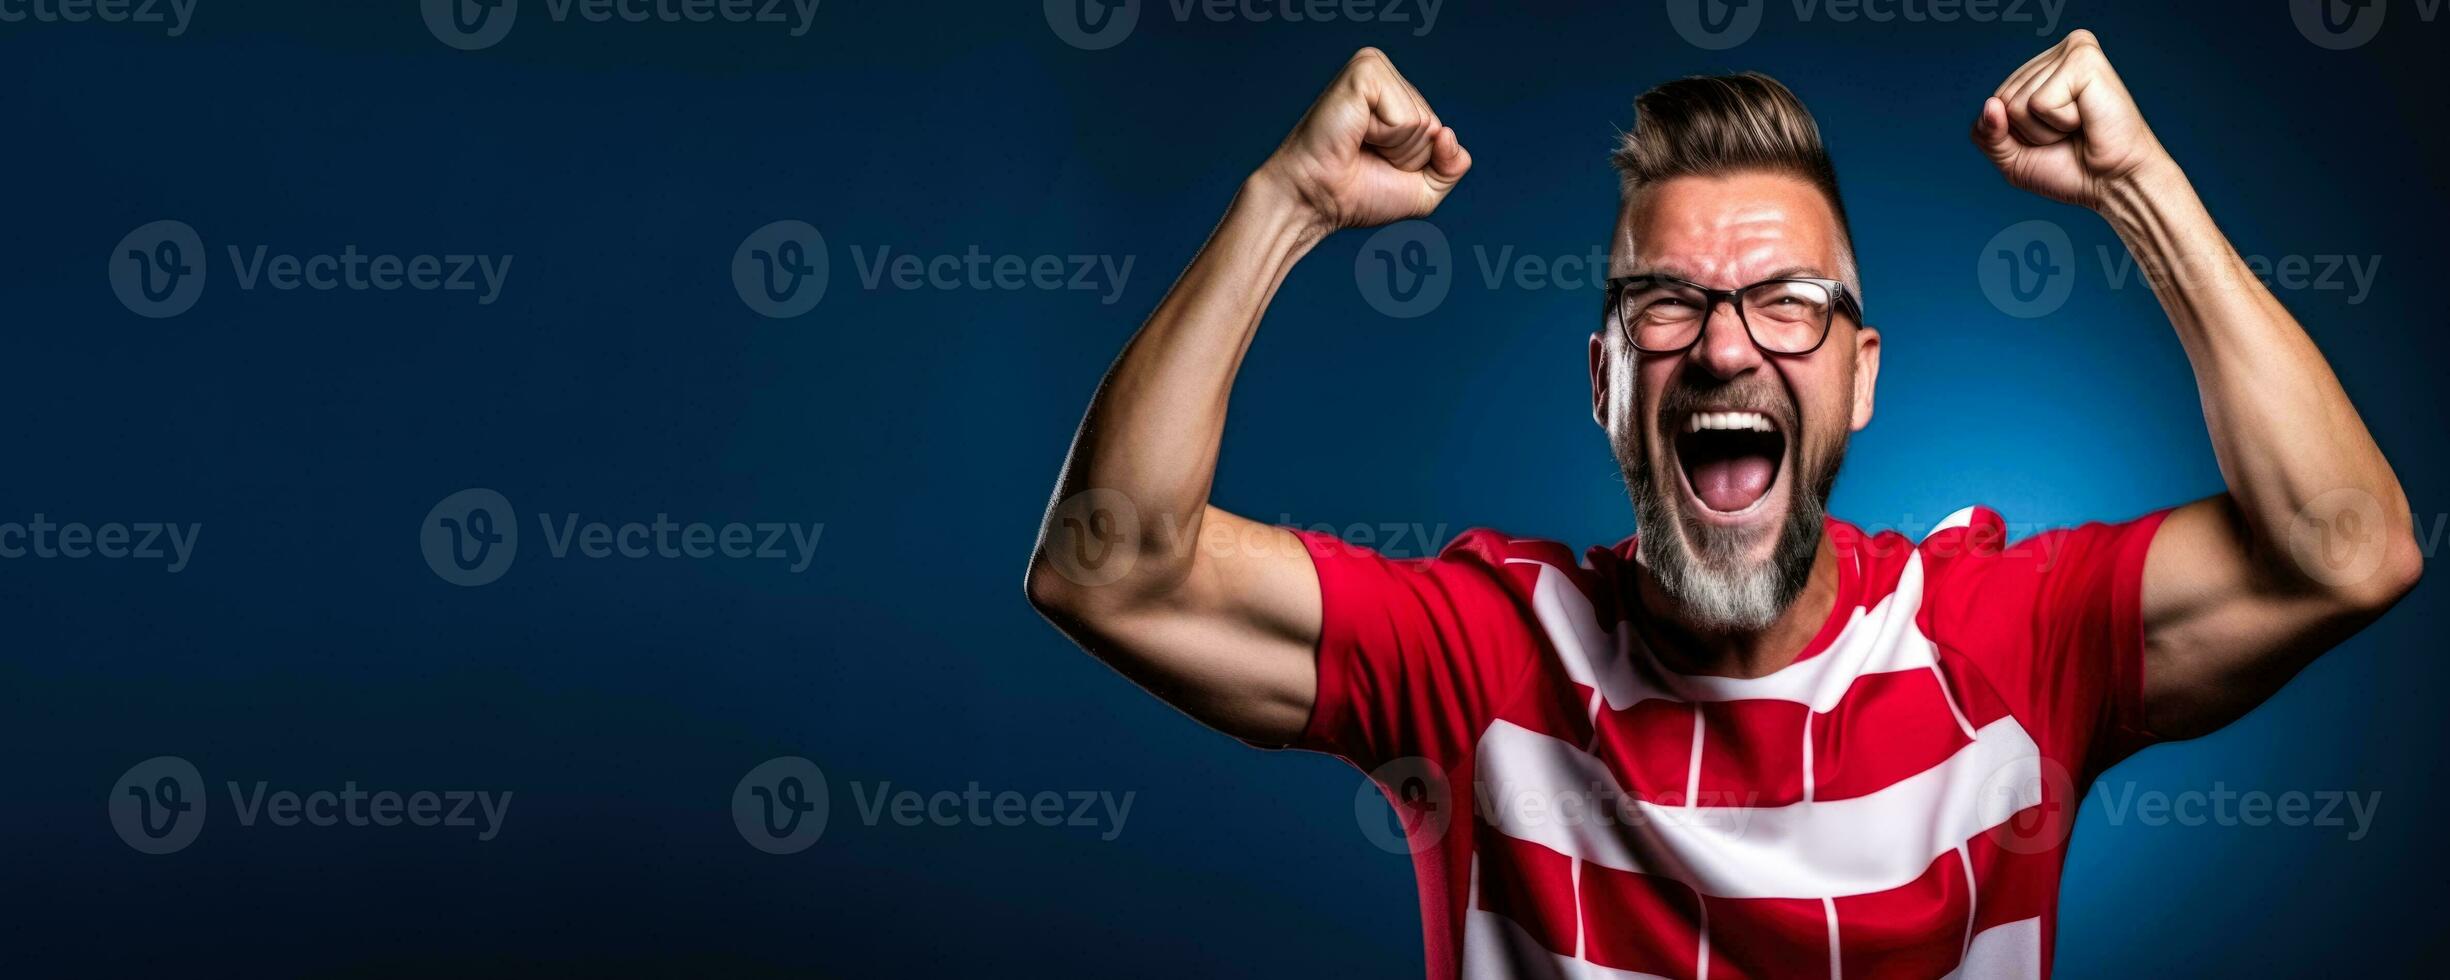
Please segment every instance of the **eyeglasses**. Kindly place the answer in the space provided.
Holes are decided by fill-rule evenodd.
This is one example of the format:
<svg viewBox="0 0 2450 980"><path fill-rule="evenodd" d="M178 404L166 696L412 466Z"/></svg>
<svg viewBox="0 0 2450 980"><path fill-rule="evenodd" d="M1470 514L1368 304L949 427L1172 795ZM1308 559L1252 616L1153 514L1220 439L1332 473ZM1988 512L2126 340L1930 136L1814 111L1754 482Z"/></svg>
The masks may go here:
<svg viewBox="0 0 2450 980"><path fill-rule="evenodd" d="M1752 342L1766 352L1784 355L1809 355L1824 342L1836 311L1861 321L1860 304L1841 280L1783 276L1728 290L1711 289L1679 278L1655 275L1638 275L1608 279L1609 311L1628 341L1638 350L1648 353L1679 353L1698 341L1711 313L1721 301L1733 304Z"/></svg>

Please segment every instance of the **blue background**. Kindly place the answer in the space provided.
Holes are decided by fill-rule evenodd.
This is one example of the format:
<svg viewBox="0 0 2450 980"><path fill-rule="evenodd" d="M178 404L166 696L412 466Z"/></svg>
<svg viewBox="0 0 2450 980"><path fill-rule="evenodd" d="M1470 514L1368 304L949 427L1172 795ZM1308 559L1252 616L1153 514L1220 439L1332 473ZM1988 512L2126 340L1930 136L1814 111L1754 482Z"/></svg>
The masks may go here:
<svg viewBox="0 0 2450 980"><path fill-rule="evenodd" d="M1872 320L1887 330L1878 420L1856 442L1832 509L1861 525L1919 530L1966 502L1990 503L2022 528L2132 515L2219 489L2186 361L2147 289L2108 289L2095 249L2117 243L2098 219L2008 189L1963 137L1983 94L2066 28L2092 27L2242 253L2381 256L2374 293L2284 292L2390 451L2429 536L2443 521L2440 253L2446 24L2399 0L2373 43L2341 53L2309 44L2277 1L2168 9L2074 0L2058 25L1841 22L1774 3L1750 43L1718 53L1684 43L1657 4L1447 3L1426 37L1406 25L1180 22L1154 1L1124 44L1089 52L1062 43L1037 4L825 3L806 37L770 25L553 23L533 0L502 45L468 53L438 43L410 3L202 3L185 37L133 25L0 24L7 112L0 519L201 522L194 563L1 560L0 730L13 748L0 824L0 958L12 973L688 969L701 973L1417 976L1421 954L1409 863L1372 846L1353 816L1360 775L1324 756L1259 753L1199 728L1074 650L1022 601L1021 571L1069 437L1096 380L1254 166L1355 46L1383 46L1477 155L1476 170L1438 215L1462 275L1434 314L1394 321L1364 305L1351 272L1360 235L1332 238L1291 276L1243 370L1215 496L1231 510L1298 524L1487 526L1588 544L1627 534L1631 514L1586 404L1591 291L1484 286L1472 249L1581 256L1608 233L1615 185L1603 157L1639 90L1680 73L1760 68L1791 84L1820 115L1850 200ZM2366 972L2443 960L2440 581L2217 736L2149 750L2108 775L2146 789L2380 792L2369 837L2340 828L2109 826L2096 793L2075 835L2057 952L2067 975ZM238 290L223 248L515 254L499 303L453 294ZM549 559L535 512L598 520L823 521L815 563L797 576L761 561ZM513 790L503 831L238 826L221 783L262 779L274 787ZM850 788L964 789L1136 792L1119 837L1084 828L862 826ZM864 289L852 252L961 253L1135 256L1119 303L1093 292ZM141 319L112 298L104 260L128 229L164 217L192 223L214 256L202 301L176 319ZM833 785L832 824L815 848L778 858L744 845L727 807L742 773L779 754L812 758ZM415 544L426 510L466 486L501 490L526 524L517 567L481 589L438 580ZM103 802L128 766L167 753L198 765L216 808L193 847L147 857L116 838ZM766 320L733 294L728 265L744 234L782 217L812 222L830 242L830 290L806 317ZM2037 217L2070 232L2080 279L2063 309L2031 321L2000 315L1979 290L1976 256L1999 229Z"/></svg>

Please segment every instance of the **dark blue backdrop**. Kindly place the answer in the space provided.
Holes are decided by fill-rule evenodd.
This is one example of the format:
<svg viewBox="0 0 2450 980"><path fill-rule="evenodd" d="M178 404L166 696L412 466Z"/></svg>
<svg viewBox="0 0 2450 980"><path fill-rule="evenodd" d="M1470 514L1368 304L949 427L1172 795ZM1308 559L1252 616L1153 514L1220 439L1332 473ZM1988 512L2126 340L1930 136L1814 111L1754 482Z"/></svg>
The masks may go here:
<svg viewBox="0 0 2450 980"><path fill-rule="evenodd" d="M2369 290L2284 289L2394 458L2432 545L2442 530L2440 226L2445 23L2400 0L2371 41L2339 51L2313 43L2280 1L2170 9L2076 0L2053 22L1886 21L1764 0L1757 34L1725 51L1688 44L1659 4L1447 3L1433 25L1216 20L1150 0L1122 43L1094 51L1065 42L1039 4L822 3L809 24L591 22L531 0L500 43L467 52L442 43L411 3L199 3L188 26L0 21L8 126L0 521L200 524L191 560L0 559L8 625L0 724L14 750L0 828L0 957L9 973L687 967L697 972L1417 975L1421 955L1408 861L1372 846L1353 814L1358 775L1324 756L1260 754L1198 728L1077 652L1022 602L1019 576L1066 443L1095 381L1256 163L1353 47L1384 46L1476 153L1476 170L1435 219L1454 249L1450 296L1425 317L1382 317L1355 287L1356 234L1331 239L1292 275L1243 371L1216 497L1261 519L1364 528L1494 526L1581 543L1616 540L1631 518L1585 400L1591 291L1482 281L1482 258L1584 256L1607 233L1614 194L1603 154L1638 90L1678 74L1758 67L1792 84L1820 114L1849 194L1873 319L1888 331L1879 420L1857 441L1833 509L1860 524L1916 530L1978 500L2026 526L2126 516L2218 489L2187 364L2147 290L2103 267L2101 222L2006 188L1963 137L1984 93L2067 28L2092 27L2243 253L2381 262ZM2368 834L2337 827L2155 827L2086 805L2067 875L2058 963L2069 975L2354 972L2441 960L2441 621L2438 580L2228 731L2142 753L2102 788L2379 793ZM227 249L513 256L497 302L461 292L242 289ZM491 841L466 828L242 825L225 784L514 793ZM550 557L537 514L606 521L823 522L808 568L767 560ZM909 825L860 817L862 798L983 789L1134 794L1119 826ZM862 281L877 254L955 255L1130 257L1116 302L1097 290L943 288ZM500 491L522 522L518 565L488 586L446 583L418 545L430 507L470 486ZM824 770L831 820L814 847L778 857L744 843L730 800L752 765L796 754ZM804 317L760 317L730 282L743 236L781 218L821 230L829 285ZM202 772L208 807L192 845L156 856L123 842L109 810L133 765L167 754ZM205 290L181 316L139 317L110 288L131 228L183 220L208 248ZM1976 266L2001 230L2032 218L2066 230L2072 290L2047 316L2016 318L1986 298Z"/></svg>

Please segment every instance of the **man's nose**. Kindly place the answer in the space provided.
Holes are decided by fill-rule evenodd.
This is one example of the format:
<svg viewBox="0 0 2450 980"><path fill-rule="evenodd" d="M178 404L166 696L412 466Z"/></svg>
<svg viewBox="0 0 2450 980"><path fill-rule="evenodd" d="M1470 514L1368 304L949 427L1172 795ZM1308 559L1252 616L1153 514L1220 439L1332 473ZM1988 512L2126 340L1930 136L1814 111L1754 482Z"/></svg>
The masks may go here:
<svg viewBox="0 0 2450 980"><path fill-rule="evenodd" d="M1734 302L1716 302L1706 313L1702 334L1696 341L1693 357L1701 367L1720 379L1732 379L1759 367L1763 360L1761 352L1751 339Z"/></svg>

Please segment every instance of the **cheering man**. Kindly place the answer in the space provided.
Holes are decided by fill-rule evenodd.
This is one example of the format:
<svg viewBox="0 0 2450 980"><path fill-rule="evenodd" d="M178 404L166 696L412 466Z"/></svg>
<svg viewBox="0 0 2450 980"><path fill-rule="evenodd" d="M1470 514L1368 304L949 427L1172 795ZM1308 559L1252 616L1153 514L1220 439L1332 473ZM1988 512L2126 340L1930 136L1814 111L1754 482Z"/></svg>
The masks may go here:
<svg viewBox="0 0 2450 980"><path fill-rule="evenodd" d="M1679 79L1645 93L1614 161L1623 178L1604 307L1588 343L1592 413L1621 463L1639 536L1576 558L1565 545L1474 530L1430 560L1394 561L1330 538L1257 524L1207 504L1231 383L1269 300L1294 264L1327 233L1428 215L1472 166L1457 135L1379 51L1360 51L1240 192L1206 246L1111 369L1078 432L1028 578L1030 600L1092 654L1197 720L1254 744L1329 751L1374 774L1403 816L1414 855L1430 976L2046 976L2067 827L2082 785L2145 744L2208 733L2261 703L2318 654L2373 620L2415 585L2422 563L2398 480L2312 341L2234 253L2091 35L2080 29L2018 69L1980 105L1972 140L2014 186L2101 213L2154 279L2153 286L2191 361L2225 491L2156 513L2006 542L1998 514L1967 507L1916 540L1863 531L1823 512L1850 435L1871 421L1882 338L1866 324L1845 209L1814 120L1788 89L1760 74Z"/></svg>

